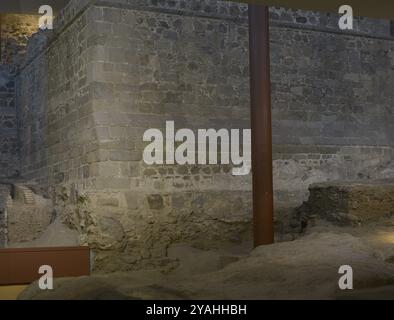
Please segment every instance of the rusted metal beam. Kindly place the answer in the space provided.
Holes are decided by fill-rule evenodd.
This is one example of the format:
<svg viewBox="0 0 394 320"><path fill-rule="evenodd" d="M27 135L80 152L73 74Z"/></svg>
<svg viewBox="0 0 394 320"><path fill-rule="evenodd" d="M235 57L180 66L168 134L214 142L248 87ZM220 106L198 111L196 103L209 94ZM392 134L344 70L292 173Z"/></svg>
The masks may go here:
<svg viewBox="0 0 394 320"><path fill-rule="evenodd" d="M271 101L270 60L269 31L269 11L267 6L257 5L249 5L250 48L250 72L251 94L251 118L252 140L253 195L254 237L254 242L255 246L271 244L274 242L273 207L273 175L272 152L272 134Z"/></svg>

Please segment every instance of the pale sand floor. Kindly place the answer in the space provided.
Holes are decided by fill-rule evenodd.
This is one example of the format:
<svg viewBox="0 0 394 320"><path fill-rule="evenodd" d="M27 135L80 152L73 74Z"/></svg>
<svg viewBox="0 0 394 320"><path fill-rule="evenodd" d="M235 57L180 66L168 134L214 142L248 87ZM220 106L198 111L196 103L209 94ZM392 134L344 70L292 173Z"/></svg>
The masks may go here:
<svg viewBox="0 0 394 320"><path fill-rule="evenodd" d="M19 294L27 288L26 284L21 286L0 286L0 300L16 300Z"/></svg>

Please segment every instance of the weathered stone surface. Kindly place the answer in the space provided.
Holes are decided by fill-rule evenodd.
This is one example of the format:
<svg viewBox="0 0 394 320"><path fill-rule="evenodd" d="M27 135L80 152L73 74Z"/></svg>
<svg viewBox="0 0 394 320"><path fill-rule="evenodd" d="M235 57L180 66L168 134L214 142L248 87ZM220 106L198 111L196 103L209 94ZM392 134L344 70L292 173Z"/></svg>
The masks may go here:
<svg viewBox="0 0 394 320"><path fill-rule="evenodd" d="M176 0L173 7L164 3L144 2L127 6L123 9L93 6L77 24L83 23L86 18L88 24L86 30L82 30L78 39L87 39L89 65L80 70L87 75L86 79L98 110L93 115L101 149L111 144L113 150L107 155L88 153L95 161L114 160L135 163L141 158L141 145L135 152L125 151L125 146L141 138L143 129L162 124L154 115L168 115L173 118L181 117L183 124L202 127L224 124L229 127L240 124L234 121L233 115L248 124L248 68L246 6L222 2L183 6ZM285 170L286 161L295 161L300 170L300 179L311 180L321 171L321 175L330 175L330 162L343 163L347 169L353 168L353 161L359 163L356 170L349 171L353 179L373 165L373 161L379 153L379 162L383 164L390 158L391 148L370 147L371 134L376 138L374 144L387 145L391 142L378 140L390 136L377 134L382 128L380 121L386 121L387 117L380 117L370 108L362 107L366 103L376 105L387 104L380 97L390 100L390 90L384 95L359 96L353 93L354 89L367 94L370 79L378 77L377 73L371 74L361 60L352 64L349 72L344 75L340 66L330 73L320 73L320 69L328 70L319 50L321 46L335 48L339 61L347 61L348 49L370 52L374 56L373 50L380 50L381 45L392 51L391 41L379 39L372 40L380 45L355 40L353 35L330 35L309 31L308 27L317 27L330 30L336 28L337 15L328 15L304 12L295 14L286 9L272 9L272 18L276 23L272 28L273 97L275 154L278 171ZM86 172L92 171L83 159L77 159L73 168L67 167L65 172L50 171L54 176L54 181L59 183L84 179L90 177ZM43 176L45 172L36 169L52 165L46 161L43 151L37 158L34 149L26 152L26 164L36 162L23 170L25 175ZM308 183L294 184L300 186L294 190L288 190L278 182L276 195L279 200L301 201L306 194ZM389 22L364 19L356 28L377 35L389 35ZM75 140L60 142L57 148L50 148L49 153L53 156L62 145L73 144L73 153L77 154L80 141ZM222 20L215 24L195 15L202 14L223 18L234 18L237 23ZM210 51L218 47L220 37L230 40L225 48L219 47L227 59L222 58ZM370 69L385 71L380 67L392 63L389 55ZM121 100L106 110L99 102L103 100L112 101L116 97ZM135 33L134 51L127 47L131 30ZM210 101L206 96L212 85L219 85L216 93ZM344 110L343 103L350 95L354 99L348 109ZM171 46L179 46L176 55L166 55ZM83 7L75 1L70 4L70 11ZM367 147L363 149L356 147L351 150L342 147L356 144ZM207 77L208 85L195 85L203 77ZM146 42L153 41L157 48L141 43L140 37ZM57 141L61 135L57 132L48 141ZM129 67L130 59L143 63ZM292 29L291 24L301 26L307 30ZM197 60L192 55L192 50L200 53ZM85 78L71 80L81 85ZM363 118L368 119L369 129L365 128ZM189 17L181 16L177 10L188 13ZM155 12L147 12L143 8L156 8ZM98 38L102 39L99 44L89 39ZM175 74L183 74L185 79L176 78ZM129 96L135 96L134 103L130 103ZM136 49L139 45L143 54L138 54ZM205 121L206 114L211 116L211 121ZM54 159L68 155L59 153ZM225 112L224 107L232 109L231 113ZM168 37L169 31L177 37ZM348 125L347 120L357 118ZM167 9L166 13L160 12L163 7ZM66 122L74 117L65 117ZM63 39L60 28L59 39ZM182 103L176 101L183 96ZM54 58L54 62L63 59ZM207 67L212 61L212 68ZM296 71L295 65L301 66Z"/></svg>
<svg viewBox="0 0 394 320"><path fill-rule="evenodd" d="M31 35L38 30L37 16L6 14L2 14L0 49L0 145L0 177L17 177L20 173L20 164L19 149L17 116L16 99L16 85L15 76L18 66L26 53L26 49L28 40Z"/></svg>
<svg viewBox="0 0 394 320"><path fill-rule="evenodd" d="M308 202L305 203L302 209L308 216L312 216L319 217L338 224L351 224L358 225L358 224L375 222L384 219L391 219L394 215L394 180L374 180L376 181L340 182L335 182L315 184L310 186L310 196Z"/></svg>
<svg viewBox="0 0 394 320"><path fill-rule="evenodd" d="M164 201L162 196L160 195L152 195L148 196L148 201L150 209L155 210L159 210L164 209Z"/></svg>
<svg viewBox="0 0 394 320"><path fill-rule="evenodd" d="M0 177L8 177L17 176L20 170L19 165L19 158L18 151L19 149L17 135L17 118L15 102L15 82L8 67L5 67L0 64Z"/></svg>
<svg viewBox="0 0 394 320"><path fill-rule="evenodd" d="M167 257L168 246L178 241L198 243L202 246L223 241L238 243L250 237L251 221L251 176L233 177L230 165L206 166L146 166L141 159L146 144L142 140L143 133L150 128L164 128L165 120L174 120L177 127L194 129L213 128L241 129L250 127L249 53L247 6L225 1L138 1L116 0L117 4L71 0L69 5L56 19L54 32L37 34L30 42L26 58L17 77L21 173L24 178L31 179L52 190L57 186L71 190L61 202L56 199L57 211L67 224L80 234L81 243L90 245L95 252L97 270L104 271L130 269L145 266L172 264ZM271 8L271 26L275 197L278 202L299 204L307 198L309 184L338 179L365 179L393 175L388 169L393 158L392 122L394 43L389 37L389 22L359 19L354 33L337 33L337 15L331 15ZM12 141L6 140L4 150L12 150ZM5 127L13 123L9 118L1 120ZM287 230L288 226L277 221L278 229Z"/></svg>
<svg viewBox="0 0 394 320"><path fill-rule="evenodd" d="M6 209L8 201L11 195L11 185L5 184L0 184L0 248L1 248L7 245L8 241L7 230L7 211Z"/></svg>
<svg viewBox="0 0 394 320"><path fill-rule="evenodd" d="M100 293L106 288L116 297L121 296L128 299L214 299L224 300L254 299L335 299L356 297L375 298L380 292L391 294L385 298L393 299L394 268L392 264L384 262L378 250L373 247L364 239L344 233L326 232L328 233L315 233L295 241L260 247L256 249L247 257L242 258L220 270L212 272L208 269L205 273L192 275L183 273L158 276L151 272L145 272L96 276L90 278L60 279L55 282L55 290L49 291L39 290L37 284L32 285L20 295L19 299L100 299L101 294L97 294L96 288L100 287ZM343 265L352 265L354 272L354 290L343 292L338 288L339 268ZM217 256L197 255L194 259L206 259L208 265L217 259Z"/></svg>
<svg viewBox="0 0 394 320"><path fill-rule="evenodd" d="M62 223L60 219L56 219L53 223L50 224L47 229L38 236L35 240L27 242L9 242L6 247L13 248L32 248L39 247L37 248L58 247L74 247L80 245L79 236L78 232L70 229Z"/></svg>
<svg viewBox="0 0 394 320"><path fill-rule="evenodd" d="M98 200L97 204L99 205L97 206L102 206L117 207L119 206L119 202L118 199L114 198L110 198L106 197L107 198L102 198Z"/></svg>
<svg viewBox="0 0 394 320"><path fill-rule="evenodd" d="M54 213L52 203L49 199L45 199L38 195L33 193L31 190L23 186L15 186L14 189L16 189L15 195L15 199L8 202L6 207L7 217L7 234L9 243L14 243L29 242L39 238L42 234L50 225L54 218Z"/></svg>
<svg viewBox="0 0 394 320"><path fill-rule="evenodd" d="M188 241L200 248L213 247L220 247L229 242L237 245L250 238L251 230L250 217L244 218L242 214L235 214L251 204L234 199L231 192L218 192L209 194L177 193L173 200L170 194L157 194L151 195L150 203L145 193L125 193L125 197L119 201L119 207L107 206L96 206L96 199L102 199L102 194L98 192L85 198L80 196L75 199L69 195L74 193L70 190L61 190L57 193L56 202L56 212L63 222L73 230L79 231L81 244L89 245L95 253L94 269L99 272L107 272L119 270L133 270L145 267L166 270L171 269L174 261L166 257L168 248L171 244L181 241ZM172 207L172 201L179 202L179 206ZM226 206L222 205L220 199L225 199ZM233 214L224 215L222 210Z"/></svg>

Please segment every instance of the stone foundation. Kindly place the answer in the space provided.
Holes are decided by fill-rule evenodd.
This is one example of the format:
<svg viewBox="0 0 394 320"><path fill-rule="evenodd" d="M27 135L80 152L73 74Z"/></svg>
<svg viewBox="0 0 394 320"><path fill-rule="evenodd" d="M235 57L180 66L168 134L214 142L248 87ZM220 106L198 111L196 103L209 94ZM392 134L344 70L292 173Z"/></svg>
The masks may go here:
<svg viewBox="0 0 394 320"><path fill-rule="evenodd" d="M17 114L15 100L15 79L9 68L0 64L0 177L13 177L18 176L20 172L19 161L19 149L17 133Z"/></svg>
<svg viewBox="0 0 394 320"><path fill-rule="evenodd" d="M167 249L171 243L188 241L202 248L215 246L224 241L238 243L251 238L251 176L234 177L231 165L203 166L147 166L143 161L143 133L151 128L164 129L166 121L174 121L177 129L250 129L249 46L247 5L224 1L144 1L102 1L72 0L56 20L53 32L46 32L33 36L15 82L17 96L20 169L24 181L35 181L53 197L57 215L80 235L81 242L94 248L97 269L104 271L130 269L146 264L162 266L168 264ZM337 29L337 15L271 8L271 52L274 158L276 203L300 205L307 197L309 184L338 179L373 179L394 174L389 171L393 157L393 89L394 44L388 21L357 20L357 31L340 33ZM287 225L277 221L280 230L287 230Z"/></svg>
<svg viewBox="0 0 394 320"><path fill-rule="evenodd" d="M7 184L1 184L0 182L0 248L4 247L6 246L8 241L7 234L7 209L6 211L7 204L9 200L11 192L11 186Z"/></svg>
<svg viewBox="0 0 394 320"><path fill-rule="evenodd" d="M394 180L369 180L371 181L343 182L335 182L315 184L310 187L310 196L308 201L303 206L303 212L309 216L319 217L337 224L344 225L357 225L376 222L385 219L391 219L394 215Z"/></svg>

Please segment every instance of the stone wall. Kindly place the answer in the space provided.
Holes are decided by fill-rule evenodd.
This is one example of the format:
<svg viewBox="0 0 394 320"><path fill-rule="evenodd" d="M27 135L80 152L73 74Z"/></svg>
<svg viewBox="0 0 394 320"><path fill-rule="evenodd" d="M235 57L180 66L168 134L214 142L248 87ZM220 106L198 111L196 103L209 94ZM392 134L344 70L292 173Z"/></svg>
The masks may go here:
<svg viewBox="0 0 394 320"><path fill-rule="evenodd" d="M392 219L394 215L394 181L391 179L383 180L361 181L341 181L335 182L314 184L310 186L310 197L298 211L310 219L309 223L314 224L320 218L338 225L345 226L351 225L356 226L380 222L392 226Z"/></svg>
<svg viewBox="0 0 394 320"><path fill-rule="evenodd" d="M78 175L83 166L83 158L94 143L94 137L91 133L89 111L91 107L88 102L89 96L86 74L86 66L87 62L86 15L75 19L69 27L59 34L41 33L34 37L29 45L30 51L39 55L27 54L26 63L18 76L18 104L21 123L20 128L20 137L23 142L21 146L21 165L24 178L37 180L44 185L53 185L78 179ZM38 54L47 47L50 49L44 54Z"/></svg>
<svg viewBox="0 0 394 320"><path fill-rule="evenodd" d="M394 43L390 33L390 22L361 19L355 23L356 31L350 34L332 30L337 17L307 15L303 17L298 13L294 15L300 23L293 25L282 22L287 11L282 11L279 15L274 14L271 38L272 54L273 110L274 129L275 179L278 200L286 201L293 199L297 202L303 194L304 200L307 193L302 192L312 183L329 180L348 179L367 179L379 176L379 171L389 165L393 158L393 106L394 96L390 88L394 77L393 67L394 61ZM294 19L285 18L293 23Z"/></svg>
<svg viewBox="0 0 394 320"><path fill-rule="evenodd" d="M174 121L177 129L250 128L247 6L222 1L126 1L118 0L109 2L96 1L94 5L73 1L60 18L61 25L52 36L36 42L49 49L39 56L32 55L18 77L18 104L21 110L22 176L56 188L58 213L63 215L66 223L79 230L84 241L97 250L96 267L106 269L132 268L144 261L158 265L167 265L166 250L170 244L179 241L189 241L200 247L219 245L221 241L240 242L250 237L251 203L251 176L234 177L229 165L207 166L147 166L142 162L143 132L151 128L164 128L166 119ZM277 202L300 204L307 197L309 184L339 178L365 179L379 174L391 162L393 141L393 92L390 87L393 80L394 49L389 22L359 19L357 29L351 33L338 32L334 23L336 16L272 8L271 44L272 48L272 63L275 187Z"/></svg>
<svg viewBox="0 0 394 320"><path fill-rule="evenodd" d="M7 203L9 199L11 192L11 186L6 184L0 184L0 248L2 248L6 245L8 241L7 236L7 223L8 225L7 216L7 210L6 212Z"/></svg>
<svg viewBox="0 0 394 320"><path fill-rule="evenodd" d="M19 171L19 157L18 150L17 127L17 115L15 101L15 82L14 78L7 67L2 67L0 64L0 177L9 177L18 175Z"/></svg>
<svg viewBox="0 0 394 320"><path fill-rule="evenodd" d="M14 177L18 175L20 171L19 164L19 152L17 114L17 109L15 101L16 96L15 87L15 74L19 64L26 52L26 48L29 37L38 30L38 20L37 16L25 15L2 14L1 18L0 61L0 177Z"/></svg>

